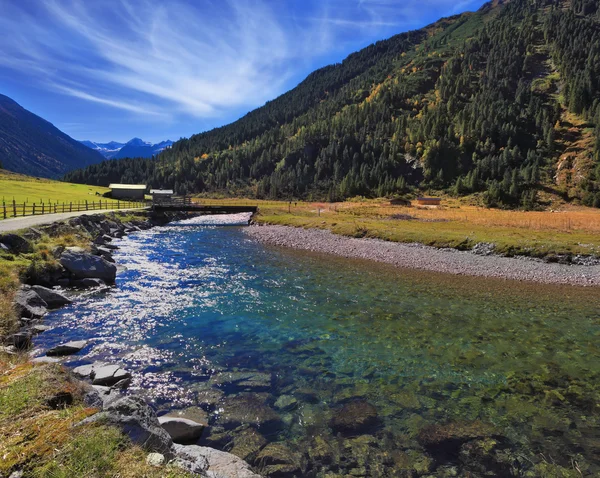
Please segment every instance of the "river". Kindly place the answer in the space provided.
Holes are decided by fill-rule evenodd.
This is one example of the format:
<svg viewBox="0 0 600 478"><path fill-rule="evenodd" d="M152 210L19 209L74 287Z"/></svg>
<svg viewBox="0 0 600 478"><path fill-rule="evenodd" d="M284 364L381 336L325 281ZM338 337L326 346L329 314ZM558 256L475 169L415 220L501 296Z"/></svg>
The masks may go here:
<svg viewBox="0 0 600 478"><path fill-rule="evenodd" d="M205 217L137 233L119 241L115 257L120 267L116 287L106 292L83 295L71 306L49 313L45 323L53 328L36 339L35 347L48 348L68 340L89 339L89 346L69 362L73 366L98 361L120 364L134 374L128 392L145 395L160 414L186 409L210 423L199 443L232 451L272 476L468 476L560 476L561 468L579 477L600 475L600 293L597 288L550 286L404 270L385 265L265 246L248 239L238 220Z"/></svg>

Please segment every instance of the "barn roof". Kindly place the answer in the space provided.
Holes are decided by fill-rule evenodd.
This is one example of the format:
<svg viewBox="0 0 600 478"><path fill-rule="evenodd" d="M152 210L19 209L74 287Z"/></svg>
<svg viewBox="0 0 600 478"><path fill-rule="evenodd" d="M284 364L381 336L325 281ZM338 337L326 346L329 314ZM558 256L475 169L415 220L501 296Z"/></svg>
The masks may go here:
<svg viewBox="0 0 600 478"><path fill-rule="evenodd" d="M169 189L151 189L150 192L150 194L169 194L173 195L174 193L174 191Z"/></svg>
<svg viewBox="0 0 600 478"><path fill-rule="evenodd" d="M145 190L147 186L146 185L138 184L121 184L113 183L115 184L110 184L109 187L111 189L121 189L136 190L140 190L144 189Z"/></svg>

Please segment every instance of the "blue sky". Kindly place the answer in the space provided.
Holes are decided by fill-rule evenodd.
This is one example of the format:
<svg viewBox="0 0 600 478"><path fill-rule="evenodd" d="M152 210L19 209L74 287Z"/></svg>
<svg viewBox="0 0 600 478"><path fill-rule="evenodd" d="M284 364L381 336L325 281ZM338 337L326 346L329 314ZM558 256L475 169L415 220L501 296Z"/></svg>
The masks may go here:
<svg viewBox="0 0 600 478"><path fill-rule="evenodd" d="M111 140L126 141L136 136L151 141L174 140L228 123L290 89L316 68L340 61L350 53L378 40L431 23L441 17L479 8L484 0L0 0L0 92L12 98L27 109L43 117L74 138L103 142Z"/></svg>

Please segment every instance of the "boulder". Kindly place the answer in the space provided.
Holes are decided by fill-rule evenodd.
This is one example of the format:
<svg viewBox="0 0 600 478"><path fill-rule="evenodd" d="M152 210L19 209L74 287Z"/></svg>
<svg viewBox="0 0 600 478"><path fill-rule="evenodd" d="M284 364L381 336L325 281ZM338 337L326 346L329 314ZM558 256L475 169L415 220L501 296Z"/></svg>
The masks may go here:
<svg viewBox="0 0 600 478"><path fill-rule="evenodd" d="M82 350L87 344L87 342L82 340L83 341L73 341L58 345L59 346L54 347L46 352L46 356L62 356L75 354Z"/></svg>
<svg viewBox="0 0 600 478"><path fill-rule="evenodd" d="M32 334L38 334L42 333L51 329L51 328L52 327L39 324L38 324L31 326L30 330Z"/></svg>
<svg viewBox="0 0 600 478"><path fill-rule="evenodd" d="M29 331L20 331L22 332L15 333L8 336L8 343L13 346L17 349L22 350L26 349L31 345L31 341L32 335Z"/></svg>
<svg viewBox="0 0 600 478"><path fill-rule="evenodd" d="M78 279L97 278L109 283L114 283L116 276L117 269L115 265L105 260L101 257L86 253L73 252L69 251L65 251L60 258L60 264Z"/></svg>
<svg viewBox="0 0 600 478"><path fill-rule="evenodd" d="M174 464L189 472L198 474L202 476L218 477L247 478L260 478L260 475L255 474L247 463L238 457L229 453L210 448L193 445L176 445L173 446L176 457Z"/></svg>
<svg viewBox="0 0 600 478"><path fill-rule="evenodd" d="M120 391L112 387L109 387L93 385L92 389L96 394L102 405L96 408L102 409L112 403L119 399L123 396Z"/></svg>
<svg viewBox="0 0 600 478"><path fill-rule="evenodd" d="M104 365L93 369L91 376L93 385L112 386L123 380L130 379L132 375L126 370L117 365Z"/></svg>
<svg viewBox="0 0 600 478"><path fill-rule="evenodd" d="M30 288L39 295L40 298L47 303L47 307L51 309L61 307L69 304L73 302L62 294L54 290L39 285L35 285Z"/></svg>
<svg viewBox="0 0 600 478"><path fill-rule="evenodd" d="M102 279L96 278L84 278L86 279L72 281L72 286L82 289L94 288L105 287L106 283Z"/></svg>
<svg viewBox="0 0 600 478"><path fill-rule="evenodd" d="M225 398L220 405L221 412L218 416L217 423L227 429L236 428L243 424L251 425L261 430L269 431L281 428L283 424L279 415L272 409L265 404L257 395L251 394L243 394Z"/></svg>
<svg viewBox="0 0 600 478"><path fill-rule="evenodd" d="M33 359L32 360L33 363L47 363L51 364L55 363L59 363L62 361L58 358L45 356L40 356L42 357L37 357Z"/></svg>
<svg viewBox="0 0 600 478"><path fill-rule="evenodd" d="M171 437L175 443L184 444L193 443L199 439L205 427L205 425L186 418L170 416L165 416L159 417L159 422Z"/></svg>
<svg viewBox="0 0 600 478"><path fill-rule="evenodd" d="M80 423L81 424L98 422L116 426L131 439L133 443L141 446L148 451L161 453L169 460L173 455L172 449L173 443L171 437L160 425L155 412L144 400L138 397L123 397L107 405L102 412L96 414Z"/></svg>
<svg viewBox="0 0 600 478"><path fill-rule="evenodd" d="M32 289L24 287L17 292L15 296L14 302L17 314L26 318L40 318L44 316L47 311L47 303Z"/></svg>
<svg viewBox="0 0 600 478"><path fill-rule="evenodd" d="M149 453L146 458L146 462L148 465L157 467L162 466L165 462L165 457L163 454L157 453Z"/></svg>
<svg viewBox="0 0 600 478"><path fill-rule="evenodd" d="M11 252L15 254L24 253L29 253L33 252L33 248L30 242L19 235L15 234L7 233L9 234L0 234L0 243L4 244L8 249Z"/></svg>
<svg viewBox="0 0 600 478"><path fill-rule="evenodd" d="M298 400L294 397L290 395L281 395L275 403L275 408L285 411L290 411L298 407Z"/></svg>
<svg viewBox="0 0 600 478"><path fill-rule="evenodd" d="M349 434L357 434L365 431L377 423L377 409L371 404L365 400L356 400L346 404L334 414L330 422L330 426L334 431Z"/></svg>
<svg viewBox="0 0 600 478"><path fill-rule="evenodd" d="M267 443L266 438L253 428L249 427L240 431L237 429L233 437L233 445L229 450L229 452L246 461L253 462L258 453Z"/></svg>

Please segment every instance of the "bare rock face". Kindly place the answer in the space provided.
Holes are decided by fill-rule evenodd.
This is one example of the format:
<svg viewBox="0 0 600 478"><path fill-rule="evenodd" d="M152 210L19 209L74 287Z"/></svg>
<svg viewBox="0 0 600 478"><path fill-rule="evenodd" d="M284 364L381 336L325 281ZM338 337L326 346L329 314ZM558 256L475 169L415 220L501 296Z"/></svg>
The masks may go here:
<svg viewBox="0 0 600 478"><path fill-rule="evenodd" d="M210 448L193 445L184 446L175 444L173 447L177 458L175 459L174 464L192 473L198 474L201 476L220 477L251 478L260 478L260 475L253 472L248 464L238 457L229 453Z"/></svg>
<svg viewBox="0 0 600 478"><path fill-rule="evenodd" d="M116 276L117 269L115 265L98 256L83 252L79 252L65 251L60 258L61 265L71 273L74 277L78 279L95 278L100 279L107 283L114 283Z"/></svg>
<svg viewBox="0 0 600 478"><path fill-rule="evenodd" d="M73 302L62 294L54 290L39 285L35 285L30 288L40 297L47 303L47 307L51 309L58 308L69 304Z"/></svg>

